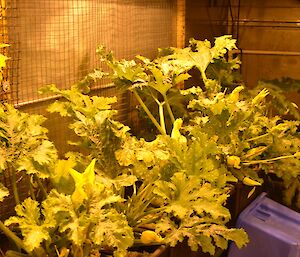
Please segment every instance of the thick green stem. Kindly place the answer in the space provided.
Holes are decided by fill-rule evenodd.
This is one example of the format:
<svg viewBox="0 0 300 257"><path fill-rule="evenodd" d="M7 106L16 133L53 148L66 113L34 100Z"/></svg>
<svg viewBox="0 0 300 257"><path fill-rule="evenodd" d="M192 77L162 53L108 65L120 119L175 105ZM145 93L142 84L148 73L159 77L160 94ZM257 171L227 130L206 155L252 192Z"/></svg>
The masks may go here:
<svg viewBox="0 0 300 257"><path fill-rule="evenodd" d="M293 155L288 155L286 156L281 156L269 159L263 160L262 160L246 161L241 164L246 165L261 164L268 163L279 160L291 158L295 158L295 156Z"/></svg>
<svg viewBox="0 0 300 257"><path fill-rule="evenodd" d="M166 134L166 129L164 115L163 103L159 103L158 101L159 110L160 124L160 125L164 133L162 134Z"/></svg>
<svg viewBox="0 0 300 257"><path fill-rule="evenodd" d="M167 110L173 124L175 122L175 118L173 114L172 110L167 97L166 95L163 95L164 101L166 105Z"/></svg>
<svg viewBox="0 0 300 257"><path fill-rule="evenodd" d="M10 169L11 175L11 180L13 192L16 205L20 204L19 192L18 191L17 184L16 175L16 171L12 169Z"/></svg>
<svg viewBox="0 0 300 257"><path fill-rule="evenodd" d="M0 228L5 235L9 238L15 243L17 247L21 248L27 252L28 253L30 253L30 251L28 251L26 247L20 238L15 235L9 228L4 225L2 221L0 221Z"/></svg>
<svg viewBox="0 0 300 257"><path fill-rule="evenodd" d="M160 133L164 135L166 134L161 127L157 121L148 108L140 97L138 93L137 93L135 89L132 90L132 91L134 94L136 98L142 107L143 109L146 113L155 126L159 131Z"/></svg>

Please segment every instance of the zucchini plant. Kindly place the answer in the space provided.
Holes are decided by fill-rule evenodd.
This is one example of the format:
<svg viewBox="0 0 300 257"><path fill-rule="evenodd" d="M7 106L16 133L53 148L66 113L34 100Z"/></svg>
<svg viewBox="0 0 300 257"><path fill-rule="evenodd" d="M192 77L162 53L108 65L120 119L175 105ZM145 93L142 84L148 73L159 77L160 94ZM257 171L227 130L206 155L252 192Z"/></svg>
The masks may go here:
<svg viewBox="0 0 300 257"><path fill-rule="evenodd" d="M97 49L100 59L110 68L106 72L96 69L69 89L62 90L53 85L44 87L41 91L53 93L61 97L49 106L48 110L70 118L69 128L78 136L78 142L68 142L79 147L78 152L67 153L65 160L57 160L49 143L49 154L43 154L40 150L37 155L25 154L30 160L23 163L34 163L34 171L31 165L13 167L17 170L24 170L40 179L47 177L51 185L43 199L35 199L33 195L17 205L16 215L0 224L0 228L22 249L22 253L8 251L7 256L48 256L73 257L96 256L108 251L116 257L125 256L131 247L152 244L163 244L173 246L185 240L193 251L200 249L213 255L217 248L226 249L229 241L234 241L240 248L248 242L245 230L227 227L231 212L225 207L233 184L239 181L255 188L263 183L262 173L272 173L283 179L287 188L285 200L299 199L299 121L285 120L280 116L271 117L267 115L266 104L269 91L263 89L250 97L242 83L229 77L239 66L238 60L227 62L226 53L235 47L235 40L228 36L216 38L214 45L207 41L191 40L189 46L182 49L176 48L161 49L153 60L140 56L133 60L118 60L102 46ZM130 91L152 126L151 133L135 135L128 126L116 120L113 105L117 99L113 97L90 96L90 84L108 77L118 89ZM200 84L183 89L182 84L190 79L193 73L200 77ZM3 144L3 153L9 155L7 128L0 131ZM7 109L16 114L19 122L23 114L6 105ZM9 193L2 185L0 191L0 201ZM9 158L5 158L0 166L4 169ZM40 163L40 153L48 160ZM2 111L3 121L10 112ZM234 86L226 87L234 81ZM13 161L14 166L19 162Z"/></svg>
<svg viewBox="0 0 300 257"><path fill-rule="evenodd" d="M219 157L228 172L237 179L248 185L257 186L263 183L264 174L274 174L283 181L285 203L289 205L294 201L297 208L300 208L300 192L299 153L300 149L299 138L299 119L287 120L283 117L278 115L271 116L267 97L270 92L274 94L275 90L258 87L256 91L250 91L246 89L244 83L235 75L240 63L237 59L228 61L225 57L227 51L235 48L235 40L228 36L217 37L213 46L207 41L190 40L189 46L182 49L174 48L160 49L158 57L153 60L138 56L136 61L116 60L111 52L101 46L97 51L101 60L111 68L112 72L108 75L118 88L131 91L159 133L163 135L171 133L172 126L175 127L175 122L179 117L183 122L181 129L182 133L188 138L194 139L193 134L204 133L216 143L218 149L222 152ZM177 85L191 78L191 74L200 74L202 83L189 88L180 90ZM298 117L296 106L283 100L276 93L276 99L281 99L280 104L289 107L294 117ZM153 105L148 102L156 103L158 107L150 109ZM189 73L193 69L197 69L199 73ZM171 129L166 128L167 123L172 124Z"/></svg>
<svg viewBox="0 0 300 257"><path fill-rule="evenodd" d="M139 56L140 62L130 61L117 61L112 54L101 47L97 51L108 66L112 68L112 72L106 73L100 70L96 70L74 86L69 90L60 90L53 85L46 87L41 91L52 92L64 98L49 106L48 111L57 112L64 116L70 116L74 121L69 126L81 139L80 145L88 148L87 155L80 155L81 161L97 158L96 171L102 180L114 185L114 192L127 200L116 204L116 209L125 214L129 224L135 232L151 228L161 238L160 242L173 246L187 238L190 246L194 251L200 248L205 252L214 254L216 247L225 249L229 240L234 240L240 247L247 242L247 236L243 230L225 227L230 218L229 210L224 207L230 191L229 182L237 181L222 163L220 158L222 154L216 143L210 140L206 133L192 133L183 135L182 119L174 115L168 93L181 94L176 85L189 78L188 70L195 65L195 58L200 60L203 53L199 51L190 57L189 63L182 59L184 54L162 55L156 60L151 61L146 58ZM115 112L111 110L111 104L115 99L106 99L96 96L89 97L84 93L89 91L88 85L92 81L109 77L119 88L131 90L154 125L158 132L153 135L154 140L148 141L141 137L131 135L128 127L112 119ZM210 48L206 40L205 45L210 60L204 60L200 67L204 70L213 59L223 57L228 49L235 47L233 41L228 37L217 40L215 48ZM157 105L158 116L145 104L145 96L149 96ZM210 87L211 94L217 90L207 77L205 81ZM125 193L129 186L132 190L131 194ZM172 127L167 128L166 123L167 118ZM120 179L128 182L120 184Z"/></svg>

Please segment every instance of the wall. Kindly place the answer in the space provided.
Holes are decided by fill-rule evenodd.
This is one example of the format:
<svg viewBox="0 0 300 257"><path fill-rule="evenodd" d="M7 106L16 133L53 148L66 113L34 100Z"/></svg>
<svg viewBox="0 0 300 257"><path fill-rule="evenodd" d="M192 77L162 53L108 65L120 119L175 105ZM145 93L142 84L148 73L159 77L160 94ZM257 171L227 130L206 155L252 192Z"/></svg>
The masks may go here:
<svg viewBox="0 0 300 257"><path fill-rule="evenodd" d="M296 0L287 0L283 1L277 0L266 0L262 1L256 0L250 1L241 1L239 23L239 47L244 50L242 55L243 67L243 74L246 81L252 86L256 84L258 80L262 78L269 79L279 78L283 76L287 76L300 79L300 72L299 74L300 65L300 1ZM235 0L233 9L236 14L237 11L237 0ZM253 50L247 52L247 50Z"/></svg>
<svg viewBox="0 0 300 257"><path fill-rule="evenodd" d="M227 0L214 1L208 0L194 1L196 0L186 0L186 39L187 43L190 38L194 38L200 40L209 39L207 40L212 40L214 37L219 36L226 34L227 30Z"/></svg>
<svg viewBox="0 0 300 257"><path fill-rule="evenodd" d="M226 33L231 34L238 39L238 45L242 52L242 73L247 85L251 87L255 86L260 79L275 79L284 76L300 79L300 0L294 0L231 0L197 1L187 0L186 17L187 37L195 37L201 39L207 38L209 39ZM291 95L291 100L295 101L299 106L300 102L300 95ZM228 4L231 3L231 8Z"/></svg>

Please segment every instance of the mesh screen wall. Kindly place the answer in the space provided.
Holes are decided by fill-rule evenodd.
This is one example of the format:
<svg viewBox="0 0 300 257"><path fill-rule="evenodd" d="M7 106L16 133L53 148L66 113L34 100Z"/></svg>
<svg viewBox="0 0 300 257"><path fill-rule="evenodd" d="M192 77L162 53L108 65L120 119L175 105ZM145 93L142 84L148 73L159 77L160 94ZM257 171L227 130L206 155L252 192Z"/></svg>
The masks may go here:
<svg viewBox="0 0 300 257"><path fill-rule="evenodd" d="M98 62L94 51L99 44L104 44L115 52L118 57L130 58L137 54L152 55L157 47L169 46L172 42L172 17L174 5L171 0L98 0L25 0L18 1L17 8L18 18L11 21L17 24L9 24L9 27L16 27L15 32L18 36L20 57L18 80L18 103L29 102L40 97L37 93L37 88L44 84L54 83L63 88L68 87L94 67Z"/></svg>
<svg viewBox="0 0 300 257"><path fill-rule="evenodd" d="M176 0L21 0L1 0L2 6L1 29L2 41L10 44L7 54L11 57L7 74L7 80L9 87L5 92L1 91L0 100L13 103L28 112L40 113L50 118L49 114L45 110L48 103L47 96L38 94L38 89L44 85L53 83L62 88L67 88L94 68L100 65L95 52L97 46L101 44L114 51L117 58L132 58L139 53L152 58L156 53L156 48L174 45L176 37L174 15L176 15ZM127 94L122 93L113 88L107 88L107 81L94 86L101 95L117 95L119 101L116 107L120 110L121 120L125 120L129 109ZM46 123L50 131L55 131L50 134L52 140L66 143L65 138L69 132L64 131L65 125L56 118L51 117L51 122Z"/></svg>

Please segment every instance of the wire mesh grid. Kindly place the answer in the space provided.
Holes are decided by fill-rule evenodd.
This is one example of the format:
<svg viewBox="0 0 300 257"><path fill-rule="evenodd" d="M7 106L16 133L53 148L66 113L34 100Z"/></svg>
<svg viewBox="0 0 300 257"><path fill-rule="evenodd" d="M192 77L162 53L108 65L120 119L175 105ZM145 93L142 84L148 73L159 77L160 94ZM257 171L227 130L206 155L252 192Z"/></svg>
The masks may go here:
<svg viewBox="0 0 300 257"><path fill-rule="evenodd" d="M176 0L170 0L24 0L0 0L2 4L1 30L3 42L11 44L7 53L10 58L6 81L9 86L6 92L0 92L2 101L10 102L27 112L43 114L52 120L46 123L49 130L51 139L55 142L65 142L69 132L65 130L66 123L57 117L49 116L46 111L48 101L51 96L38 94L38 89L47 84L55 84L62 89L68 88L74 83L96 67L101 67L96 54L96 48L101 44L112 50L118 58L133 58L136 54L141 54L151 58L156 54L157 48L174 45L174 14L176 10ZM118 95L118 104L114 107L119 110L118 118L122 121L126 120L130 111L128 95L119 91L109 85L109 81L105 80L93 86L93 90L97 90L97 94L111 96ZM66 146L61 146L63 153Z"/></svg>
<svg viewBox="0 0 300 257"><path fill-rule="evenodd" d="M62 88L67 88L80 78L95 66L96 62L95 50L99 42L107 42L111 41L111 35L109 26L113 23L114 16L113 11L114 1L89 1L69 0L65 1L59 0L24 0L19 3L19 8L23 11L18 21L21 25L19 31L21 47L20 71L19 82L19 103L29 103L42 97L38 93L38 88L44 85L53 83ZM99 33L102 29L103 33Z"/></svg>
<svg viewBox="0 0 300 257"><path fill-rule="evenodd" d="M8 44L11 46L1 49L1 53L11 58L7 62L7 67L3 71L3 80L1 81L0 94L0 102L7 102L12 103L17 97L17 91L18 85L17 76L18 78L19 53L17 44L18 42L17 35L14 31L16 27L11 25L16 23L18 12L16 2L16 0L12 0L8 2L4 0L0 0L0 43Z"/></svg>
<svg viewBox="0 0 300 257"><path fill-rule="evenodd" d="M11 31L19 47L17 83L17 98L15 102L24 105L42 98L38 93L38 88L44 85L53 83L62 88L67 88L93 68L99 65L95 51L98 45L102 44L113 50L118 58L132 58L135 54L153 55L156 48L172 45L172 17L175 5L173 0L156 0L152 1L146 0L89 0L24 0L17 3L17 9L11 8L11 15L17 15L17 19L11 20L10 27L15 30ZM97 87L102 87L106 81L97 85Z"/></svg>

